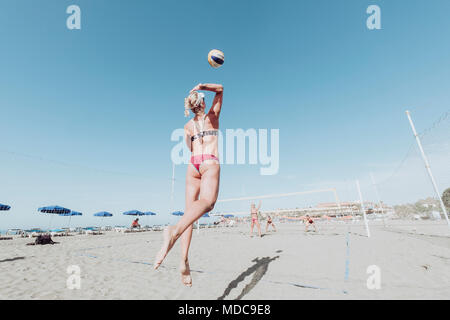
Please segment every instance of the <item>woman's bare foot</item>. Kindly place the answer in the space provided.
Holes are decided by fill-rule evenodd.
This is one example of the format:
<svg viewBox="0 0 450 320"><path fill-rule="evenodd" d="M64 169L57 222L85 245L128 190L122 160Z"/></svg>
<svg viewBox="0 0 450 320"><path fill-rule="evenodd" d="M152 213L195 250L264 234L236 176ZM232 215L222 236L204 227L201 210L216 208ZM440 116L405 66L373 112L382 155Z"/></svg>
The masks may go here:
<svg viewBox="0 0 450 320"><path fill-rule="evenodd" d="M186 260L187 261L182 261L180 265L181 278L182 282L185 286L191 287L192 285L192 280L190 272L189 262Z"/></svg>
<svg viewBox="0 0 450 320"><path fill-rule="evenodd" d="M155 271L161 264L168 253L172 247L174 243L173 231L175 227L176 226L169 226L164 229L163 234L163 244L155 259L154 267Z"/></svg>

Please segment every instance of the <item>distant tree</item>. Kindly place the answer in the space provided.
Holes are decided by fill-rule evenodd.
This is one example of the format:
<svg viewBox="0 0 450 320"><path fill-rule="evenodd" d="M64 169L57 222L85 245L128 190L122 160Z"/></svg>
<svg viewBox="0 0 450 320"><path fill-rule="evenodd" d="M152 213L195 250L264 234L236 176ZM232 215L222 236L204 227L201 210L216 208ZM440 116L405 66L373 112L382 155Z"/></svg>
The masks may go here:
<svg viewBox="0 0 450 320"><path fill-rule="evenodd" d="M395 205L394 208L396 215L400 218L411 218L416 215L417 215L423 218L429 218L433 211L441 212L442 211L439 205L439 201L436 199L430 197L428 198L419 200L414 203L403 204L399 205Z"/></svg>
<svg viewBox="0 0 450 320"><path fill-rule="evenodd" d="M448 188L443 192L442 197L442 199L447 210L450 210L450 188Z"/></svg>
<svg viewBox="0 0 450 320"><path fill-rule="evenodd" d="M400 218L412 218L416 213L417 215L417 211L414 205L410 204L403 204L401 205L395 205L394 208L396 216Z"/></svg>

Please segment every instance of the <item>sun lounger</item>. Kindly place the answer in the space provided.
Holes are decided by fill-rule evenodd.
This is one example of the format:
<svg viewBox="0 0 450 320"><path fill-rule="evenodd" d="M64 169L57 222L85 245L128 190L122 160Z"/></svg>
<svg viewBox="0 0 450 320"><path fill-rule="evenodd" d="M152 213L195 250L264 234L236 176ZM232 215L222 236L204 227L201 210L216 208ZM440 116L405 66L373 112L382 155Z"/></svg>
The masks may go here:
<svg viewBox="0 0 450 320"><path fill-rule="evenodd" d="M44 231L38 228L34 228L34 229L25 230L24 232L24 236L27 237L31 238L33 237L37 237L41 234L45 233Z"/></svg>
<svg viewBox="0 0 450 320"><path fill-rule="evenodd" d="M114 231L119 232L124 232L127 228L123 226L115 226L114 229Z"/></svg>
<svg viewBox="0 0 450 320"><path fill-rule="evenodd" d="M85 227L87 228L83 228L84 234L89 235L100 235L102 234L100 230L98 229L100 228L94 227Z"/></svg>
<svg viewBox="0 0 450 320"><path fill-rule="evenodd" d="M52 229L54 230L50 230L49 232L51 236L68 236L69 234L68 235L68 230L62 229Z"/></svg>
<svg viewBox="0 0 450 320"><path fill-rule="evenodd" d="M152 231L162 231L163 230L162 226L158 225L156 225L152 227Z"/></svg>

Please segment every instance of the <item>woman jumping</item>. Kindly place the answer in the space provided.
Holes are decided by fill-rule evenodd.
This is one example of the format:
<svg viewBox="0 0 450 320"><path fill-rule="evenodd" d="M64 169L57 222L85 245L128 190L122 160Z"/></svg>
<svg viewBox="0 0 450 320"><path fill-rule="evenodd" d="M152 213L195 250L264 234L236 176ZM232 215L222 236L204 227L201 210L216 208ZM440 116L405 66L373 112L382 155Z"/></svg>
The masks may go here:
<svg viewBox="0 0 450 320"><path fill-rule="evenodd" d="M185 116L189 116L189 109L196 116L184 125L186 142L191 151L191 162L187 169L185 199L185 213L175 226L168 226L163 233L164 241L161 249L157 255L154 265L155 270L159 267L177 239L181 237L181 260L180 267L182 283L187 286L192 286L188 257L188 253L192 235L193 225L203 214L209 212L213 209L218 196L220 175L220 165L218 157L218 139L219 119L223 98L223 86L218 84L199 84L191 90L189 95L185 100ZM202 90L215 92L213 103L208 113L204 113L206 106L203 93L197 91Z"/></svg>

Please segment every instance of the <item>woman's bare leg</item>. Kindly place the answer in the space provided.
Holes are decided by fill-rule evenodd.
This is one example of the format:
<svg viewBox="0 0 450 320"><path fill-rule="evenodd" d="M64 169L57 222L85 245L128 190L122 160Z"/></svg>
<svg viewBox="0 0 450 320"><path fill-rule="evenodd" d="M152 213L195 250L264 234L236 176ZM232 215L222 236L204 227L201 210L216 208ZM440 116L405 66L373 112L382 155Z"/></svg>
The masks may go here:
<svg viewBox="0 0 450 320"><path fill-rule="evenodd" d="M250 235L251 237L253 233L254 223L252 219L251 226Z"/></svg>
<svg viewBox="0 0 450 320"><path fill-rule="evenodd" d="M261 237L261 227L259 221L256 222L258 231L259 237Z"/></svg>
<svg viewBox="0 0 450 320"><path fill-rule="evenodd" d="M191 275L190 270L188 255L190 245L192 236L192 232L193 228L191 224L185 231L184 231L180 238L181 244L181 257L180 266L181 280L184 285L188 286L192 286L192 279Z"/></svg>
<svg viewBox="0 0 450 320"><path fill-rule="evenodd" d="M220 166L217 164L202 164L201 170L200 199L193 201L190 207L186 209L184 214L177 224L174 226L169 226L164 232L164 242L162 247L155 260L154 268L157 269L173 246L176 241L184 232L184 231L203 215L213 209L218 196L220 175ZM188 170L195 170L193 167L189 166Z"/></svg>
<svg viewBox="0 0 450 320"><path fill-rule="evenodd" d="M181 243L181 258L180 265L181 279L183 284L187 286L192 286L192 280L190 272L189 261L188 257L190 244L191 243L193 226L191 225L184 231L180 238ZM185 208L189 208L193 202L197 200L200 192L201 178L197 172L195 175L190 174L189 169L186 177L185 198Z"/></svg>

